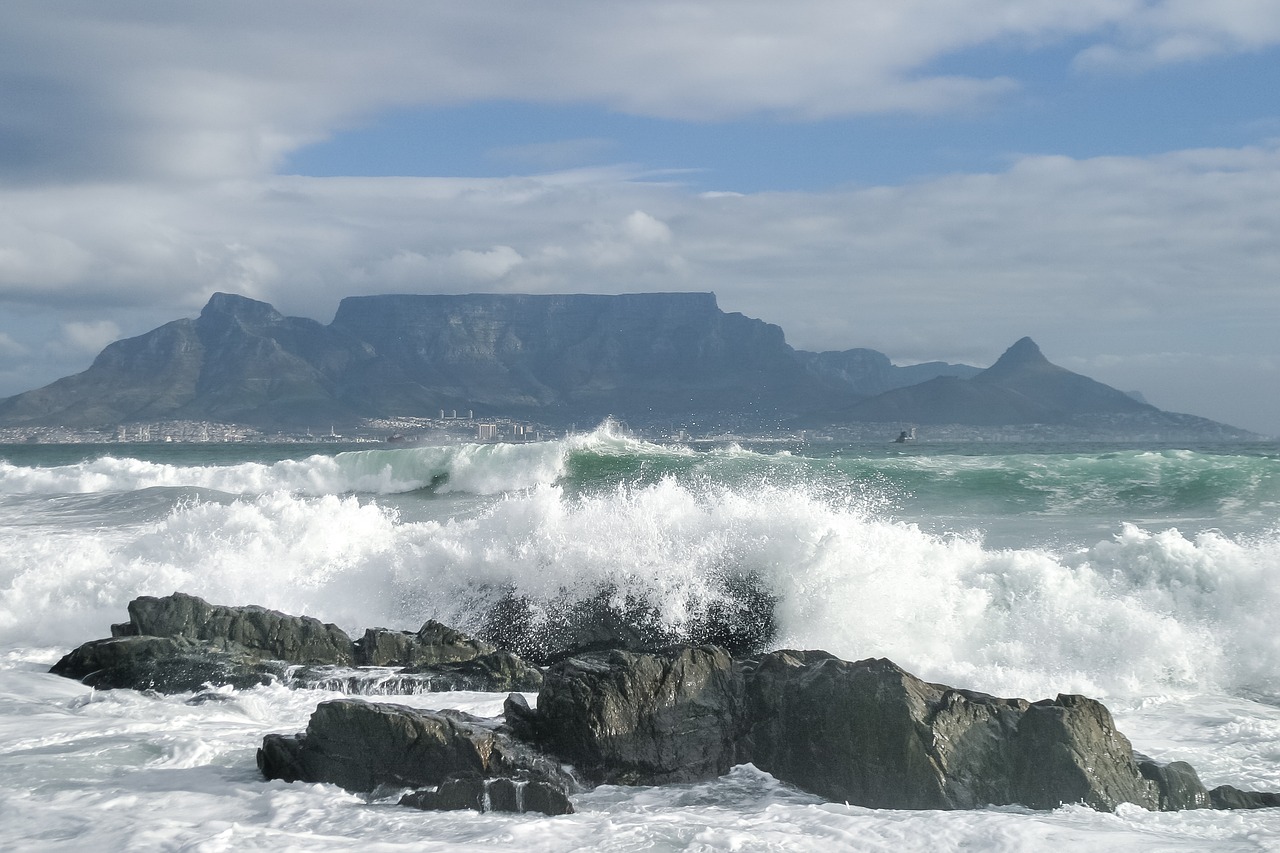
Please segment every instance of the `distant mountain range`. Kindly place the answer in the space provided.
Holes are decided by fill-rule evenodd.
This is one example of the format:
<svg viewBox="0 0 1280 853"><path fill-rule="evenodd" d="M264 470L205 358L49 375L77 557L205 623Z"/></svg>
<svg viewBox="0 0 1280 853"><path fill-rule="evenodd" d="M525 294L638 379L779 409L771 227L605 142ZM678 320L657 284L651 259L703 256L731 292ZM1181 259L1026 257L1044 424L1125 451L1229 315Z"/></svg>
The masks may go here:
<svg viewBox="0 0 1280 853"><path fill-rule="evenodd" d="M1242 438L1250 434L1201 418L1164 412L1129 395L1050 363L1028 337L1017 342L989 369L939 362L895 367L886 355L869 349L816 353L793 350L777 326L719 309L711 293L655 293L618 295L391 295L344 298L331 324L282 315L266 303L218 292L195 319L182 319L107 346L86 371L0 401L0 426L105 426L161 420L206 420L274 427L353 422L362 418L436 415L441 410L473 410L478 417L511 416L557 425L615 416L637 423L742 424L753 427L855 423L1098 426L1114 432L1168 429Z"/></svg>

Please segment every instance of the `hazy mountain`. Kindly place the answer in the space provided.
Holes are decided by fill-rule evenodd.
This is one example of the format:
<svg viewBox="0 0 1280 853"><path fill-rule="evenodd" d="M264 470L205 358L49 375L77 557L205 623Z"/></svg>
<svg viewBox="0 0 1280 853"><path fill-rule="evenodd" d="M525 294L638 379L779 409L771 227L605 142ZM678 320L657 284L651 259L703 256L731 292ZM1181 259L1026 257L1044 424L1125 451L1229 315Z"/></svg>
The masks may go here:
<svg viewBox="0 0 1280 853"><path fill-rule="evenodd" d="M84 372L0 401L0 425L98 426L169 419L221 421L257 425L321 425L394 415L434 416L441 409L523 417L557 425L614 416L642 423L679 420L682 424L765 426L854 422L987 425L1095 423L1117 431L1173 424L1192 432L1214 422L1163 412L1115 389L1051 364L1029 338L1021 339L987 370L938 362L899 368L875 350L811 353L791 349L778 326L719 309L712 293L660 293L620 295L390 295L345 298L331 324L282 315L266 303L222 293L214 295L196 319L176 320L141 336L111 343Z"/></svg>
<svg viewBox="0 0 1280 853"><path fill-rule="evenodd" d="M1080 427L1119 432L1158 431L1205 434L1220 437L1246 437L1248 432L1193 416L1166 412L1107 385L1050 363L1032 339L1024 337L1011 346L992 366L968 378L940 377L864 400L842 412L842 416L854 421L931 425L950 424L993 426L1038 424Z"/></svg>
<svg viewBox="0 0 1280 853"><path fill-rule="evenodd" d="M797 351L797 355L811 373L839 381L861 396L873 396L895 389L910 386L941 376L969 378L981 372L982 368L936 361L906 366L895 366L887 355L872 349L858 348L842 351L829 351L817 353Z"/></svg>

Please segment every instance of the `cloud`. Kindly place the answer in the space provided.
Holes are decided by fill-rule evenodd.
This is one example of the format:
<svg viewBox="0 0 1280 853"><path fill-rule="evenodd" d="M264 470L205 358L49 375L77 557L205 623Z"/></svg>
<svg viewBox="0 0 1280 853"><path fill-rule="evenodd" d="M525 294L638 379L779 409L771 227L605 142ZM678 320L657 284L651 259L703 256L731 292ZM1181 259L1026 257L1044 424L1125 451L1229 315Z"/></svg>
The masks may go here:
<svg viewBox="0 0 1280 853"><path fill-rule="evenodd" d="M617 145L615 140L599 138L582 138L549 142L497 147L486 152L490 158L539 170L550 169L561 169L599 160Z"/></svg>
<svg viewBox="0 0 1280 853"><path fill-rule="evenodd" d="M117 324L109 320L66 322L62 328L64 342L76 350L95 355L108 344L120 338L120 329Z"/></svg>
<svg viewBox="0 0 1280 853"><path fill-rule="evenodd" d="M1188 61L1208 55L1257 50L1280 42L1280 12L1270 0L1220 2L1109 0L896 0L801 0L785 4L760 0L610 4L579 2L539 4L508 0L471 4L426 4L404 0L282 0L268 4L244 0L192 5L150 0L121 4L14 1L0 6L0 180L22 183L160 179L185 181L262 176L276 169L288 153L395 107L505 100L591 105L634 115L704 122L758 115L797 119L888 113L931 113L970 109L1018 89L1018 80L1004 76L966 76L933 71L941 59L985 45L1037 47L1072 38L1087 44L1076 63L1087 66ZM552 168L586 155L597 140L575 140L504 152L509 156L539 156Z"/></svg>
<svg viewBox="0 0 1280 853"><path fill-rule="evenodd" d="M0 189L0 209L10 211L11 226L59 236L45 247L54 261L60 245L78 246L78 261L40 288L0 279L0 298L59 311L90 309L132 335L179 316L192 316L214 290L235 290L270 301L284 312L328 321L341 296L388 291L627 292L650 290L715 290L723 308L776 322L803 349L875 346L902 362L944 358L987 364L1015 339L1029 333L1055 361L1109 352L1125 358L1172 350L1219 352L1228 339L1242 377L1274 349L1274 318L1280 315L1280 245L1280 144L1266 146L1182 151L1151 157L1022 157L1001 172L951 175L909 184L807 193L707 194L609 169L500 179L328 178L278 177L194 186L114 185L42 193ZM1197 386L1182 382L1175 366L1154 386L1109 373L1124 388L1139 388L1163 405L1194 411ZM79 325L73 337L90 349L110 327ZM15 344L32 347L19 326L0 326Z"/></svg>

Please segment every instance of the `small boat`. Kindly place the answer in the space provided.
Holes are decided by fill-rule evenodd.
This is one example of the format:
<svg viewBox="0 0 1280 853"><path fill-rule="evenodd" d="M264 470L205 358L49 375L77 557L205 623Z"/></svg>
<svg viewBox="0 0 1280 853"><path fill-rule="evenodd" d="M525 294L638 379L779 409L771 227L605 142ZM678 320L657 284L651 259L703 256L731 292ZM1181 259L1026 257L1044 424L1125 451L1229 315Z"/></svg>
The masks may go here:
<svg viewBox="0 0 1280 853"><path fill-rule="evenodd" d="M894 440L895 443L905 443L917 440L916 439L916 428L913 427L908 430L902 430Z"/></svg>

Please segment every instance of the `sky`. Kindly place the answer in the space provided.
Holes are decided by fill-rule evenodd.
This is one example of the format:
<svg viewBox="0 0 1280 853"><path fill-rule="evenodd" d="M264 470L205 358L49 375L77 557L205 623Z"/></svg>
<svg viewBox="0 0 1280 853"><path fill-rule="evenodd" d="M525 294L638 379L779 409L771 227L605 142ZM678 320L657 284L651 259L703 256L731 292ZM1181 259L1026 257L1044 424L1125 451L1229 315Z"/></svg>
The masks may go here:
<svg viewBox="0 0 1280 853"><path fill-rule="evenodd" d="M175 3L170 0L6 0L0 7L0 397L85 369L105 344L198 312L214 291L265 299L284 313L329 322L342 296L383 293L715 291L721 307L781 325L791 345L804 350L879 349L900 365L935 359L987 366L1018 338L1030 335L1051 361L1174 410L1280 436L1280 0L702 0L698 2L294 0Z"/></svg>

